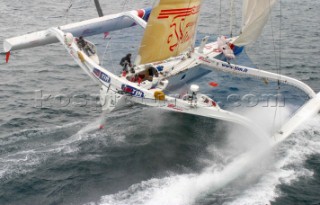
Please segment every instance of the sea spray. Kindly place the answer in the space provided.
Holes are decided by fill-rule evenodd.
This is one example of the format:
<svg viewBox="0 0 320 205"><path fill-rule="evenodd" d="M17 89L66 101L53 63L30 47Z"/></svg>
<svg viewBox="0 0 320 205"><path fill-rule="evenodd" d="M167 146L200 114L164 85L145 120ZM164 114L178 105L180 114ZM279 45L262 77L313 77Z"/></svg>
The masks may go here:
<svg viewBox="0 0 320 205"><path fill-rule="evenodd" d="M222 167L215 164L205 167L201 173L197 174L174 175L160 179L153 179L130 187L129 190L120 192L116 194L102 197L101 204L146 204L150 205L165 204L185 205L192 204L207 194L212 193L224 187L234 180L256 168L257 164L261 163L261 161L268 160L272 150L272 143L264 143L273 139L266 139L266 141L261 141L253 136L249 136L242 128L239 131L239 127L233 127L228 134L227 138L228 144L224 147L225 149L238 146L231 155L235 157ZM257 119L253 119L260 124L269 123L271 122L274 116L275 109L254 109L250 111L245 111L247 116L252 115ZM269 125L270 126L264 126L265 130L261 130L261 132L271 132L273 127ZM281 113L289 113L288 110L282 110ZM238 153L244 149L248 150L244 153ZM287 119L282 114L280 118ZM238 143L242 140L245 143Z"/></svg>

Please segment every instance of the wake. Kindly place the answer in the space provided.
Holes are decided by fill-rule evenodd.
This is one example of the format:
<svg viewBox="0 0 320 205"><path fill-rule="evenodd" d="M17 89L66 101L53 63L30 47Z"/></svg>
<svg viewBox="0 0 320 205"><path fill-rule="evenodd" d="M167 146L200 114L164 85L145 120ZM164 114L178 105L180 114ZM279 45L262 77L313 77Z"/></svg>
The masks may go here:
<svg viewBox="0 0 320 205"><path fill-rule="evenodd" d="M250 136L239 136L240 131L236 129L230 132L228 138L231 143L225 148L237 148L238 150L248 149L242 154L233 153L231 156L235 156L232 161L226 164L216 164L217 162L213 160L211 165L204 168L201 173L174 175L175 174L162 178L156 178L133 185L126 190L113 194L101 197L99 204L104 205L112 205L137 204L152 205L165 204L186 205L197 204L209 195L217 192L237 179L244 183L247 179L250 185L244 191L238 190L239 194L234 198L225 199L225 203L234 205L237 204L268 204L281 194L277 188L279 184L284 183L289 184L301 176L308 177L312 177L312 171L308 170L302 166L308 156L315 153L319 153L320 147L319 128L320 117L318 116L311 120L294 133L291 138L283 143L279 144L280 140L272 139L263 142L252 141ZM256 110L246 115L252 115L258 118L260 125L270 121L270 117L274 116L270 110ZM289 110L281 110L281 116L278 116L278 125L266 127L264 131L271 133L287 120L289 114ZM251 174L256 175L259 179L252 184L250 180ZM289 165L296 165L293 169L288 168ZM239 179L240 176L244 176L243 178Z"/></svg>

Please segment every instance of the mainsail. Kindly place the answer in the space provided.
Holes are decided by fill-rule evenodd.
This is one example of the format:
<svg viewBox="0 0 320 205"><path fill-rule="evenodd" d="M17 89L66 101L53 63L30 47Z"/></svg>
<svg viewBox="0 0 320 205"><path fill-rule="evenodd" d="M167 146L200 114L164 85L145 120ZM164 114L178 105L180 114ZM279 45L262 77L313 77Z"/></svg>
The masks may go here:
<svg viewBox="0 0 320 205"><path fill-rule="evenodd" d="M244 46L249 44L255 42L260 35L261 35L263 28L267 22L269 16L273 5L275 4L276 0L244 0L243 3L242 26L241 33L239 37L232 43L235 45L240 46Z"/></svg>
<svg viewBox="0 0 320 205"><path fill-rule="evenodd" d="M140 47L139 54L136 60L136 64L143 64L163 60L173 56L176 56L193 46L199 12L200 12L201 0L161 0L152 10Z"/></svg>

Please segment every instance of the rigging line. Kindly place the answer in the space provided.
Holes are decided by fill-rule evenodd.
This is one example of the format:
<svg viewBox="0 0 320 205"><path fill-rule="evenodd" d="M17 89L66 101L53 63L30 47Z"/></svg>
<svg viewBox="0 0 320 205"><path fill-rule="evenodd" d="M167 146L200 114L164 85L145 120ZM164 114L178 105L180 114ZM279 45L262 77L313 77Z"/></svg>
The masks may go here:
<svg viewBox="0 0 320 205"><path fill-rule="evenodd" d="M108 40L106 47L105 46L105 50L102 57L101 66L102 66L104 61L105 55L109 46L109 45L111 38L109 38L109 42Z"/></svg>
<svg viewBox="0 0 320 205"><path fill-rule="evenodd" d="M249 82L246 78L250 77L249 78L253 79L252 77L248 76L242 76L236 73L232 73L232 77L240 79L241 82L245 84L244 85L248 88L250 88L250 91L249 92L259 93L258 90L258 86L254 87L252 87L252 84L251 86ZM239 65L237 61L237 58L233 59L235 65ZM258 79L259 81L259 78Z"/></svg>
<svg viewBox="0 0 320 205"><path fill-rule="evenodd" d="M276 67L278 67L277 64L276 52L275 43L274 37L273 26L272 19L270 19L271 26L271 30L272 42L274 57L274 61L276 65ZM271 3L270 0L269 1L269 8ZM269 10L269 16L271 14Z"/></svg>
<svg viewBox="0 0 320 205"><path fill-rule="evenodd" d="M270 20L271 24L271 28L272 38L272 42L274 54L274 58L276 66L276 70L277 74L280 74L280 68L277 56L276 46L273 27L273 23L272 19ZM273 0L269 0L269 16L271 16L271 1ZM277 89L279 93L280 87L280 83L281 77L280 77L277 82L278 86ZM280 4L280 14L281 12L281 2ZM280 18L281 20L281 15ZM280 44L279 46L281 46Z"/></svg>
<svg viewBox="0 0 320 205"><path fill-rule="evenodd" d="M221 1L223 0L220 0L219 7L219 36L221 36L221 17L222 9L221 6L222 8Z"/></svg>
<svg viewBox="0 0 320 205"><path fill-rule="evenodd" d="M282 13L281 0L279 0L279 9L280 14L279 23L280 21L279 30L279 61L277 69L278 74L282 73L281 72L281 38L282 38L281 34L282 18ZM278 98L280 95L280 83L281 77L280 77L277 82L278 89L277 90L276 106L273 120L273 124L272 127L274 133L275 131L275 127L276 117L278 113L278 102L279 102ZM269 5L270 3L270 1L272 0L269 0Z"/></svg>
<svg viewBox="0 0 320 205"><path fill-rule="evenodd" d="M234 18L234 0L230 0L230 29L229 27L230 31L230 37L234 36L233 35Z"/></svg>
<svg viewBox="0 0 320 205"><path fill-rule="evenodd" d="M66 24L68 20L68 15L70 10L71 10L73 3L72 5L73 1L74 0L70 0L69 3L69 4L64 14L64 19L65 17L64 21L65 19L65 24Z"/></svg>
<svg viewBox="0 0 320 205"><path fill-rule="evenodd" d="M279 0L280 6L280 15L279 22L280 20L279 39L279 75L281 72L281 60L282 54L281 56L282 49L282 45L281 47L282 41L282 5L281 0Z"/></svg>
<svg viewBox="0 0 320 205"><path fill-rule="evenodd" d="M108 52L110 57L111 65L112 69L114 73L115 74L117 73L114 71L116 71L113 58L112 56L112 52ZM106 55L107 51L108 47L109 49L109 44L111 43L112 39L113 39L111 35L110 36L109 41L107 43L104 54L103 55L103 59L104 61L104 56ZM121 12L123 12L128 1L129 0L124 0L124 2L121 9ZM115 26L116 28L119 23L119 21L117 21L117 24L116 22ZM101 62L103 63L103 61Z"/></svg>

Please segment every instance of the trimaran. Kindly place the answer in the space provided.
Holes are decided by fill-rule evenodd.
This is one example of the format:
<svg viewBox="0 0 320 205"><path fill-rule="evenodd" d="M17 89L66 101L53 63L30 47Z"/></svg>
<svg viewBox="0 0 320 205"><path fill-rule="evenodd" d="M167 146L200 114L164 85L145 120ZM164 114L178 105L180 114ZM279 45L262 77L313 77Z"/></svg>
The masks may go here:
<svg viewBox="0 0 320 205"><path fill-rule="evenodd" d="M312 116L317 114L320 109L320 93L316 94L308 85L290 77L245 66L232 64L229 60L235 58L242 51L243 47L255 41L259 37L271 11L272 7L276 0L243 0L242 28L239 36L230 38L221 37L215 42L208 43L208 37L203 38L199 46L194 48L198 19L201 7L201 0L175 0L173 4L171 0L161 0L151 9L142 9L103 16L101 8L99 12L100 17L80 22L69 24L4 40L4 48L7 62L11 51L60 42L75 61L84 71L88 75L101 86L100 93L100 98L103 110L107 112L120 109L125 106L128 101L167 110L212 118L242 125L248 128L257 134L261 135L259 127L249 119L233 112L222 109L215 101L206 95L199 93L199 86L193 84L190 88L190 93L179 97L172 97L166 94L166 90L204 75L213 70L217 70L233 74L260 78L291 85L301 90L308 95L310 99L275 133L275 139L282 140L292 133L296 128ZM95 45L87 40L87 45L96 52L90 54L77 44L79 36L85 37L127 28L139 24L145 31L134 66L134 72L125 72L120 75L111 72L100 64ZM221 60L218 56L224 56L226 60Z"/></svg>

